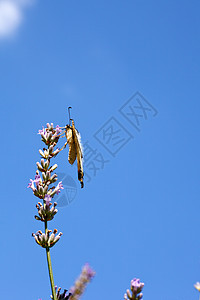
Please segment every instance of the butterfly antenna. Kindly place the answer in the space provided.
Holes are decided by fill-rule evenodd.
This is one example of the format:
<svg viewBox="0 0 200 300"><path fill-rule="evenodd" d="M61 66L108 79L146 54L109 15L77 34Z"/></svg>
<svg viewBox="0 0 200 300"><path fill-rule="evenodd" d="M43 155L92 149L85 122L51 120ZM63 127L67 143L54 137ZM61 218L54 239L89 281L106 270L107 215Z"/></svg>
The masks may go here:
<svg viewBox="0 0 200 300"><path fill-rule="evenodd" d="M68 107L68 111L69 119L69 126L70 124L71 119L70 114L70 109L72 109L72 107Z"/></svg>

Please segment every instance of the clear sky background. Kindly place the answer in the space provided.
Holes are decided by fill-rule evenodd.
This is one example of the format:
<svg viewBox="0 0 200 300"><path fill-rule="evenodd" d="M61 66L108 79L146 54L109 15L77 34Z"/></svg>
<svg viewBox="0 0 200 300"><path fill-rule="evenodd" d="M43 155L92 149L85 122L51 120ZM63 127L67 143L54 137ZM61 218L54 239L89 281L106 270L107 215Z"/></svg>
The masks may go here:
<svg viewBox="0 0 200 300"><path fill-rule="evenodd" d="M1 133L1 264L1 299L29 300L48 299L51 293L44 250L35 243L31 233L43 228L43 224L34 219L37 199L27 187L30 178L34 177L39 156L38 149L43 147L38 131L48 122L63 126L68 122L67 107L72 106L72 116L84 142L88 143L107 163L103 164L92 156L85 164L85 188L80 190L76 169L67 163L67 148L54 161L59 164L57 171L65 174L74 180L77 192L72 202L60 208L55 218L50 224L51 229L56 228L64 233L61 240L51 251L55 283L63 288L70 288L86 261L96 270L96 277L88 287L83 299L108 300L121 300L133 277L138 277L145 283L143 299L164 300L179 300L198 299L198 293L192 285L200 279L200 254L199 231L200 191L199 131L200 91L199 85L200 77L200 2L182 0L154 1L134 0L68 1L64 0L54 1L8 1L0 1L0 81ZM128 110L132 109L138 99L150 109L144 114L138 107L134 110L140 115L138 128L134 127L136 120L131 114L122 115L120 109L125 103ZM102 136L102 132L106 130L109 125L118 134ZM95 163L99 165L96 174L92 169Z"/></svg>

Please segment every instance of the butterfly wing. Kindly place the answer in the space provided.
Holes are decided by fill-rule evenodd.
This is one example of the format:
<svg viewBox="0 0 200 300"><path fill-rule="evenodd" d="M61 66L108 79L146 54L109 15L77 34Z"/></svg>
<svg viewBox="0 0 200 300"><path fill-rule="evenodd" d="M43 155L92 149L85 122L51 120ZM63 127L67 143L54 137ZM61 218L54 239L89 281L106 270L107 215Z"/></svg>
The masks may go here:
<svg viewBox="0 0 200 300"><path fill-rule="evenodd" d="M69 149L68 160L71 165L75 162L77 155L76 150L75 143L72 143L69 147Z"/></svg>
<svg viewBox="0 0 200 300"><path fill-rule="evenodd" d="M76 150L77 165L78 169L78 179L81 183L81 187L82 189L84 185L83 182L83 175L84 177L83 168L83 153L82 148L80 135L78 131L76 130L73 119L72 122L72 134Z"/></svg>
<svg viewBox="0 0 200 300"><path fill-rule="evenodd" d="M66 129L66 133L64 134L66 134L67 142L69 146L69 150L68 159L69 163L72 165L76 159L77 154L76 149L76 147L73 135L72 127L68 125Z"/></svg>

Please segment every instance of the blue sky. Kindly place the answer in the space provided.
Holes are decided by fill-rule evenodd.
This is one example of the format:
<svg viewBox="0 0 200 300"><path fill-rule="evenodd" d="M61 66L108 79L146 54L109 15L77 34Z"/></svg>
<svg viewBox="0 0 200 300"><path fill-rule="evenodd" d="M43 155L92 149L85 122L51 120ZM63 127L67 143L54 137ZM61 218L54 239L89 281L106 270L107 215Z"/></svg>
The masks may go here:
<svg viewBox="0 0 200 300"><path fill-rule="evenodd" d="M179 300L198 299L198 293L192 285L200 279L200 257L199 230L200 191L199 128L200 92L199 88L200 70L200 42L199 1L145 1L141 0L111 1L51 1L1 0L0 5L0 80L2 140L1 163L1 187L2 205L0 222L2 231L1 246L1 298L20 300L49 299L50 292L45 253L33 240L31 233L43 228L41 223L34 219L37 199L27 187L30 178L34 177L39 156L38 149L43 147L38 131L48 122L63 126L68 122L67 107L72 106L72 116L81 135L83 143L87 142L99 157L95 159L91 156L85 162L85 188L80 190L75 167L71 167L67 162L67 148L54 160L58 165L57 171L66 175L75 185L76 195L71 203L61 208L49 227L63 232L62 240L51 250L55 283L63 288L70 288L85 262L89 262L97 273L82 299L110 299L121 300L133 277L138 277L145 283L143 299L166 300ZM148 108L146 117L140 108L134 108L140 117L134 117L129 110L140 103ZM112 129L116 132L115 136L104 135ZM98 159L102 157L107 161L104 166ZM99 164L95 174L93 168L95 163ZM121 109L125 105L124 116Z"/></svg>

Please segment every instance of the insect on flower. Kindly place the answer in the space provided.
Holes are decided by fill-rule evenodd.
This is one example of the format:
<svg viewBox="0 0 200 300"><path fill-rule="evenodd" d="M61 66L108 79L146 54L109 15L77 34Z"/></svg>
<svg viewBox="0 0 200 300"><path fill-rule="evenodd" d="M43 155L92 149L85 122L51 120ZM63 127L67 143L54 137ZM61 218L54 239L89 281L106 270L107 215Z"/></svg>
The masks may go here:
<svg viewBox="0 0 200 300"><path fill-rule="evenodd" d="M69 119L69 124L68 124L63 128L67 141L64 145L60 150L60 151L66 148L67 144L69 145L69 149L68 160L72 166L76 159L77 160L78 176L78 180L79 180L81 184L81 188L83 188L84 185L83 180L84 173L83 172L83 152L81 143L81 139L80 134L76 128L75 127L74 120L70 118L70 111L71 107L68 107ZM71 126L70 124L71 122Z"/></svg>

